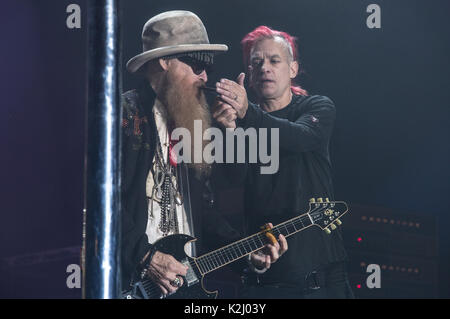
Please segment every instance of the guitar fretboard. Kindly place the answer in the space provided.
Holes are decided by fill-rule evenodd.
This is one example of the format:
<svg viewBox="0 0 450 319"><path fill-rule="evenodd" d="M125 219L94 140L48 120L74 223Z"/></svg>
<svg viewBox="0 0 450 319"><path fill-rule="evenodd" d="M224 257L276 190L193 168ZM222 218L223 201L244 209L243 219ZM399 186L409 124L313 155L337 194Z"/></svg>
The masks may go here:
<svg viewBox="0 0 450 319"><path fill-rule="evenodd" d="M262 231L253 235L216 250L196 258L195 261L201 274L204 275L247 255L262 248L267 242L265 231ZM270 231L276 238L281 234L287 237L300 231L312 225L312 221L309 214L304 214L273 227Z"/></svg>

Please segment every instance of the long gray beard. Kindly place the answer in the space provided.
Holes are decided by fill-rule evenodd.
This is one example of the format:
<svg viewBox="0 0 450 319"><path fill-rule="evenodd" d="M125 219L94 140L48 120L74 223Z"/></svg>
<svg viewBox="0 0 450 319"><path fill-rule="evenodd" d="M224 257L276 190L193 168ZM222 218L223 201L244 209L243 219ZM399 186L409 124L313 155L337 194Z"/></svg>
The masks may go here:
<svg viewBox="0 0 450 319"><path fill-rule="evenodd" d="M204 94L198 87L202 84L186 87L176 81L171 81L167 75L162 86L161 97L161 101L166 108L168 115L168 123L172 122L173 128L185 128L190 132L191 140L191 162L187 163L188 167L193 168L196 174L197 178L208 177L211 172L211 164L206 163L203 157L203 150L208 141L203 140L203 134L207 129L211 127L211 115L210 110ZM202 136L196 137L194 127L194 120L202 120ZM196 138L202 141L202 148L199 150L194 148ZM202 152L198 158L202 159L202 163L194 163L195 152Z"/></svg>

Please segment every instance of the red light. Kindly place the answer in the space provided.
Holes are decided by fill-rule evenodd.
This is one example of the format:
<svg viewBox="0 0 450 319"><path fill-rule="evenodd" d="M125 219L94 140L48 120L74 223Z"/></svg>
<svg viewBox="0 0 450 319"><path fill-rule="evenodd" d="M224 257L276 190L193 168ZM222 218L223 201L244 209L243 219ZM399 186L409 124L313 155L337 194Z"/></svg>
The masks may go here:
<svg viewBox="0 0 450 319"><path fill-rule="evenodd" d="M358 237L357 240L359 242L363 241L362 240L362 237Z"/></svg>
<svg viewBox="0 0 450 319"><path fill-rule="evenodd" d="M359 285L358 283L357 288L360 289L361 287L360 283Z"/></svg>

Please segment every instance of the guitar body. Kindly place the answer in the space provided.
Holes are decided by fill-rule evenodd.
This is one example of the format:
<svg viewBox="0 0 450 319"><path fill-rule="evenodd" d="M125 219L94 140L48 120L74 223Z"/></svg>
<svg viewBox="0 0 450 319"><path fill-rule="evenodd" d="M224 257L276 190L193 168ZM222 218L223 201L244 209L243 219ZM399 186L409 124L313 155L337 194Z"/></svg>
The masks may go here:
<svg viewBox="0 0 450 319"><path fill-rule="evenodd" d="M213 299L217 297L217 291L213 292L207 291L203 286L203 277L198 270L197 267L191 267L189 266L195 264L195 260L187 255L185 252L185 245L196 240L196 239L190 236L182 234L176 234L164 237L155 242L154 245L155 249L163 253L171 255L177 260L189 267L186 277L183 277L184 284L173 294L167 296L163 296L159 287L148 279L143 281L136 280L137 284L133 284L133 289L124 293L124 298L133 299Z"/></svg>

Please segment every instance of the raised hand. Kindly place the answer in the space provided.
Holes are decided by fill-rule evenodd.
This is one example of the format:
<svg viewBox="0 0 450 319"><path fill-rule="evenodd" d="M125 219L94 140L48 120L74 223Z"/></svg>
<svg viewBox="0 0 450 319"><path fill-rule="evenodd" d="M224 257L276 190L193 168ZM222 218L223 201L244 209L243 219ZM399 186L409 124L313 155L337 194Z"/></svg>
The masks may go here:
<svg viewBox="0 0 450 319"><path fill-rule="evenodd" d="M237 117L241 119L244 118L248 108L248 100L246 90L244 86L245 73L240 73L237 79L237 83L233 81L226 79L222 79L216 83L216 91L220 94L220 98L229 105L235 109L237 113Z"/></svg>

